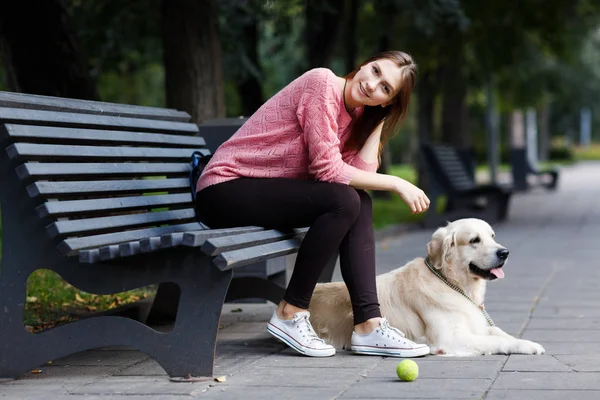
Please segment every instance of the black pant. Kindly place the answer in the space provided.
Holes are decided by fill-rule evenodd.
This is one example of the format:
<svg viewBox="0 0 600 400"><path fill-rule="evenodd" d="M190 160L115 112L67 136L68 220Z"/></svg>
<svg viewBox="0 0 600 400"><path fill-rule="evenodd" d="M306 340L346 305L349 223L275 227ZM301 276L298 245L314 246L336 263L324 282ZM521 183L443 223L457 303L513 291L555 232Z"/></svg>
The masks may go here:
<svg viewBox="0 0 600 400"><path fill-rule="evenodd" d="M276 178L270 179L241 178L206 187L197 194L197 210L201 221L212 228L222 228L253 225L285 230L310 226L299 249L294 270L284 297L285 301L299 308L308 308L315 287L322 271L339 249L342 276L348 288L353 306L354 323L358 324L372 318L381 316L376 292L374 240L372 220L372 204L370 196L364 190L357 190L347 185L306 180Z"/></svg>

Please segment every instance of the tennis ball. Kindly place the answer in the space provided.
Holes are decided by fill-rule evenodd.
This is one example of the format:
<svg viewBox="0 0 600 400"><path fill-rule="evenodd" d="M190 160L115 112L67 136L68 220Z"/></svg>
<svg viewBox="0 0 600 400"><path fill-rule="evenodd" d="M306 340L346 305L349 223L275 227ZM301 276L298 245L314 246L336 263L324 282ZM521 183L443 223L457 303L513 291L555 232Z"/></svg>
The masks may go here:
<svg viewBox="0 0 600 400"><path fill-rule="evenodd" d="M419 373L419 369L417 363L412 360L407 359L398 363L396 367L396 372L399 379L403 381L413 381L417 378Z"/></svg>

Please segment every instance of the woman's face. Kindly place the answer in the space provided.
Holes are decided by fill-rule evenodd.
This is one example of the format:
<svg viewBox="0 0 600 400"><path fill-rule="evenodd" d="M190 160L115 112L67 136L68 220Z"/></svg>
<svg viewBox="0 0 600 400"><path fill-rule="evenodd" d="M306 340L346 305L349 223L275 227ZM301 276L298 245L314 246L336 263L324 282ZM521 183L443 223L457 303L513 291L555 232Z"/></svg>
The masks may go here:
<svg viewBox="0 0 600 400"><path fill-rule="evenodd" d="M350 88L346 102L348 106L352 108L365 105L370 106L388 105L400 89L401 81L400 67L394 61L387 59L379 59L362 66L350 82L348 82Z"/></svg>

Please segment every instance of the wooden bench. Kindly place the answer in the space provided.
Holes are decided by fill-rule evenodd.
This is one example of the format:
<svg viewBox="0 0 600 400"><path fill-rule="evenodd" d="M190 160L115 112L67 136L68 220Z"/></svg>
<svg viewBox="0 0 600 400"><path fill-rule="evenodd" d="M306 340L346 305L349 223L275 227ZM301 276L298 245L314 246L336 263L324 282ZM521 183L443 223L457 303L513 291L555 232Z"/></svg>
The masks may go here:
<svg viewBox="0 0 600 400"><path fill-rule="evenodd" d="M506 219L508 212L510 198L512 194L512 188L496 185L478 185L455 149L449 146L443 145L426 144L421 147L421 153L426 164L426 170L430 185L430 191L428 195L431 201L429 211L425 214L424 225L428 228L434 228L454 219L471 217L480 218L492 223ZM446 204L441 214L437 213L440 196L446 196Z"/></svg>
<svg viewBox="0 0 600 400"><path fill-rule="evenodd" d="M282 232L256 227L239 227L228 229L210 229L196 222L189 182L191 152L195 150L207 152L204 139L196 135L199 127L189 122L189 115L175 110L104 103L0 92L0 202L2 217L2 257L0 263L0 377L14 377L49 361L83 350L108 346L126 346L136 348L155 358L171 377L212 375L217 331L223 303L227 299L258 297L278 302L285 291L282 282L269 279L269 271L262 277L234 274L242 267L296 252L305 230ZM23 321L27 278L37 269L51 269L78 289L97 294L112 294L157 284L156 295L147 316L131 318L103 313L37 333L26 332ZM320 280L331 280L332 262ZM157 322L169 324L166 332L153 326Z"/></svg>
<svg viewBox="0 0 600 400"><path fill-rule="evenodd" d="M527 150L524 148L514 148L510 150L510 155L514 190L528 190L533 186L540 186L550 190L554 190L557 188L559 173L556 169L539 170L539 169L532 166L527 156Z"/></svg>

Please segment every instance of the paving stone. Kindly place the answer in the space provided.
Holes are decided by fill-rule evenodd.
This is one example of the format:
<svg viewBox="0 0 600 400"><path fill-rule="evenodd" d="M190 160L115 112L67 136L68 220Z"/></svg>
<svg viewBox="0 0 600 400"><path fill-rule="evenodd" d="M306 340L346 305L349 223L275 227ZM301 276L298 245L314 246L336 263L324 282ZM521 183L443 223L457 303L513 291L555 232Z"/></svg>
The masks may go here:
<svg viewBox="0 0 600 400"><path fill-rule="evenodd" d="M491 380L495 378L504 363L504 358L494 360L484 361L463 360L458 358L443 357L449 360L446 362L435 361L430 358L420 359L415 359L419 367L419 379L443 378L448 379L482 378ZM368 378L377 378L388 377L393 379L396 375L395 368L400 360L387 358L368 373Z"/></svg>
<svg viewBox="0 0 600 400"><path fill-rule="evenodd" d="M258 400L270 399L279 400L304 400L311 399L320 400L333 399L345 389L344 385L328 387L311 387L310 384L297 387L281 386L216 386L210 388L196 398L204 400L229 399ZM122 400L129 400L129 396L127 398Z"/></svg>
<svg viewBox="0 0 600 400"><path fill-rule="evenodd" d="M235 324L221 330L219 330L218 337L220 337L225 334L236 333L241 333L245 334L252 333L265 333L268 319L264 321L252 322L244 322Z"/></svg>
<svg viewBox="0 0 600 400"><path fill-rule="evenodd" d="M558 355L575 355L596 354L600 354L600 342L546 342L542 344L545 349L547 354Z"/></svg>
<svg viewBox="0 0 600 400"><path fill-rule="evenodd" d="M383 361L382 357L357 355L339 349L334 357L311 358L298 356L288 351L266 357L257 362L256 366L262 367L277 368L347 368L372 369Z"/></svg>
<svg viewBox="0 0 600 400"><path fill-rule="evenodd" d="M388 377L390 378L368 379L359 382L351 387L340 396L340 398L378 399L395 398L412 398L447 399L451 398L458 399L478 399L482 397L487 388L491 385L492 381L485 379L418 379L412 382L402 382L396 377Z"/></svg>
<svg viewBox="0 0 600 400"><path fill-rule="evenodd" d="M168 377L165 371L160 365L160 364L152 359L148 359L139 363L125 368L113 375L118 376L157 376Z"/></svg>
<svg viewBox="0 0 600 400"><path fill-rule="evenodd" d="M211 382L181 383L174 383L165 378L153 377L143 377L115 376L99 380L95 382L70 390L69 393L75 395L156 395L158 399L165 395L192 395L200 392L210 385L216 385L219 383Z"/></svg>
<svg viewBox="0 0 600 400"><path fill-rule="evenodd" d="M119 366L46 366L39 369L40 373L28 373L23 375L17 379L4 383L1 387L14 385L15 386L42 385L53 384L53 383L75 385L92 382L115 373L119 370Z"/></svg>
<svg viewBox="0 0 600 400"><path fill-rule="evenodd" d="M571 368L575 371L580 372L600 372L600 354L583 354L579 355L556 355L555 358ZM600 374L599 377L600 380Z"/></svg>
<svg viewBox="0 0 600 400"><path fill-rule="evenodd" d="M600 379L598 379L598 374L590 373L562 372L501 372L493 386L494 389L510 389L533 390L543 389L546 390L552 389L563 390L596 390L600 391Z"/></svg>
<svg viewBox="0 0 600 400"><path fill-rule="evenodd" d="M522 338L545 343L550 342L600 342L600 330L587 330L581 329L573 330L545 330L527 329Z"/></svg>
<svg viewBox="0 0 600 400"><path fill-rule="evenodd" d="M485 400L568 400L596 400L600 399L600 391L582 390L497 390L493 389L486 395Z"/></svg>
<svg viewBox="0 0 600 400"><path fill-rule="evenodd" d="M600 329L600 318L534 318L529 321L527 328L530 329L539 329L562 330L567 330L572 331L575 326L578 329Z"/></svg>
<svg viewBox="0 0 600 400"><path fill-rule="evenodd" d="M132 365L149 358L147 355L139 351L102 350L90 350L59 359L52 362L52 365L89 366L113 366Z"/></svg>
<svg viewBox="0 0 600 400"><path fill-rule="evenodd" d="M590 308L559 306L554 307L536 308L533 314L534 317L548 317L571 318L577 319L582 318L589 318L596 319L600 318L600 309L594 308Z"/></svg>
<svg viewBox="0 0 600 400"><path fill-rule="evenodd" d="M310 382L310 386L315 387L336 387L342 384L349 386L357 382L365 377L367 373L367 369L357 368L339 368L324 367L320 368L312 367L305 368L297 367L292 370L288 368L281 368L259 367L254 366L244 371L244 373L227 379L226 386L300 386L301 384Z"/></svg>
<svg viewBox="0 0 600 400"><path fill-rule="evenodd" d="M505 372L570 372L574 370L554 356L545 354L543 355L511 355L502 370Z"/></svg>

